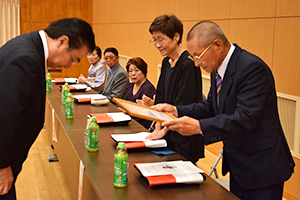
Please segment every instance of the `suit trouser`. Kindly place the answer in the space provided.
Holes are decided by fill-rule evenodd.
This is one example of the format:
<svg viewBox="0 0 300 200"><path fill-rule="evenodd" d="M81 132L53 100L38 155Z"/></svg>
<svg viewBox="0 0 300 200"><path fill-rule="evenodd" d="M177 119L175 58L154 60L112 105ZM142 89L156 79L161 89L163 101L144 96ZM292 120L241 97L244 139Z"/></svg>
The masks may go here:
<svg viewBox="0 0 300 200"><path fill-rule="evenodd" d="M4 195L0 195L0 200L16 200L16 199L15 184L13 183L11 188L9 192L8 193Z"/></svg>
<svg viewBox="0 0 300 200"><path fill-rule="evenodd" d="M253 190L248 190L240 186L236 181L232 175L231 173L230 175L230 191L238 197L243 200L282 200L283 190L284 182L283 182L279 184L266 187Z"/></svg>

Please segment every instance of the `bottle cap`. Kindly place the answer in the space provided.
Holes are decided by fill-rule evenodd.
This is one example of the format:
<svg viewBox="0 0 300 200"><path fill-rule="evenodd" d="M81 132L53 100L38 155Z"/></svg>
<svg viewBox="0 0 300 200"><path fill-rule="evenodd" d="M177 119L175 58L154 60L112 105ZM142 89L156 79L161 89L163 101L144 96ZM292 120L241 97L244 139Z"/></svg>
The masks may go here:
<svg viewBox="0 0 300 200"><path fill-rule="evenodd" d="M92 121L96 121L96 117L92 117L91 120Z"/></svg>
<svg viewBox="0 0 300 200"><path fill-rule="evenodd" d="M68 93L68 97L71 97L72 94L70 93Z"/></svg>
<svg viewBox="0 0 300 200"><path fill-rule="evenodd" d="M50 76L50 73L47 73L48 76Z"/></svg>
<svg viewBox="0 0 300 200"><path fill-rule="evenodd" d="M68 83L65 83L65 85L68 85Z"/></svg>
<svg viewBox="0 0 300 200"><path fill-rule="evenodd" d="M118 148L125 148L125 143L123 142L119 142L118 144Z"/></svg>

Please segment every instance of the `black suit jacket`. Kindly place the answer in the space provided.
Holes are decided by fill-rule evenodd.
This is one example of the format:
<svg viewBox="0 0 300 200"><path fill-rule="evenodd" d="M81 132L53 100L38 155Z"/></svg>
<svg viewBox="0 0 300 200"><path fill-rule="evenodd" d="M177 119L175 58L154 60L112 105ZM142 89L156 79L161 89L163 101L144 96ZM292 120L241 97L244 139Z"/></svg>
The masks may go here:
<svg viewBox="0 0 300 200"><path fill-rule="evenodd" d="M11 166L15 179L21 169L22 164L25 160L29 150L43 126L44 121L45 103L45 62L43 46L41 39L37 31L16 37L8 42L0 48L0 139L0 168Z"/></svg>
<svg viewBox="0 0 300 200"><path fill-rule="evenodd" d="M222 171L224 176L229 171L240 185L247 189L256 189L280 183L288 179L293 171L294 163L281 126L277 109L277 100L274 79L269 67L259 58L255 56L235 45L235 49L230 59L224 76L219 99L219 108L217 107L216 98L216 92L215 71L211 75L211 88L207 100L202 103L188 105L187 107L178 106L178 112L180 116L187 115L198 119L204 136L205 144L209 144L222 140L224 145L223 166Z"/></svg>

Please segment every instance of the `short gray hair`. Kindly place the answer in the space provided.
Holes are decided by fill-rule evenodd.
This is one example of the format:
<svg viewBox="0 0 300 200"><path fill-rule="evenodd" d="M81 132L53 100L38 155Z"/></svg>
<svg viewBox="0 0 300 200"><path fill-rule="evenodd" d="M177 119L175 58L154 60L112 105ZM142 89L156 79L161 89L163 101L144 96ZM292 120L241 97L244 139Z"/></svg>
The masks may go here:
<svg viewBox="0 0 300 200"><path fill-rule="evenodd" d="M214 22L210 21L201 21L193 26L187 35L187 42L195 37L196 37L198 41L198 46L201 47L205 47L207 46L216 39L220 39L224 44L226 46L230 44L224 33L222 29L219 25Z"/></svg>

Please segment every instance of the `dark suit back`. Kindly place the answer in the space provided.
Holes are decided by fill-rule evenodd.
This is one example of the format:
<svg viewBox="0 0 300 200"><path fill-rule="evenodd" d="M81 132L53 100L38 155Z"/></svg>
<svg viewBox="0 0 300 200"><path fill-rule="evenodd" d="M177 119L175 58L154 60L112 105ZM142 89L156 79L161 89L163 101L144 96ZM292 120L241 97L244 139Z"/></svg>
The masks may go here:
<svg viewBox="0 0 300 200"><path fill-rule="evenodd" d="M0 48L0 105L1 109L0 116L0 138L0 168L11 166L15 178L20 171L23 163L27 156L28 151L42 128L44 123L45 101L45 62L43 46L38 31L16 37Z"/></svg>

